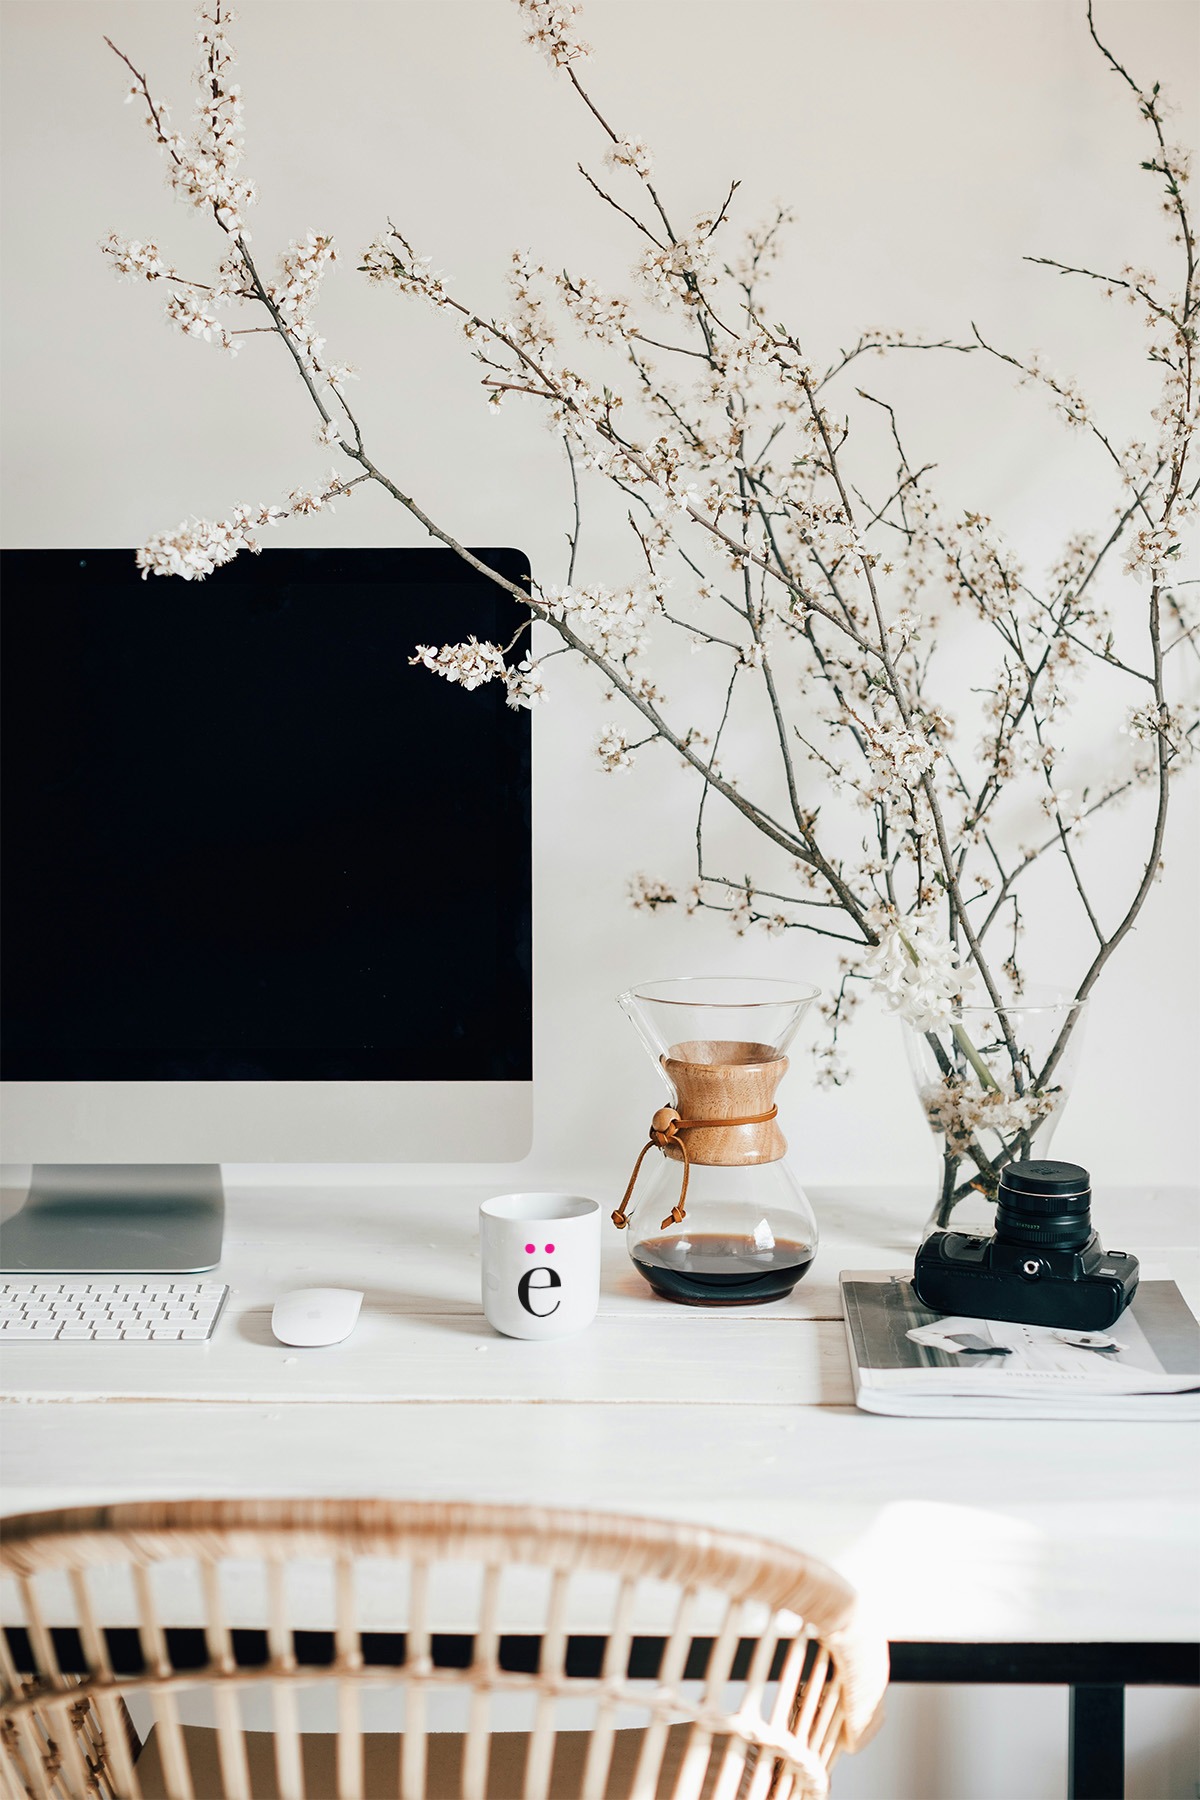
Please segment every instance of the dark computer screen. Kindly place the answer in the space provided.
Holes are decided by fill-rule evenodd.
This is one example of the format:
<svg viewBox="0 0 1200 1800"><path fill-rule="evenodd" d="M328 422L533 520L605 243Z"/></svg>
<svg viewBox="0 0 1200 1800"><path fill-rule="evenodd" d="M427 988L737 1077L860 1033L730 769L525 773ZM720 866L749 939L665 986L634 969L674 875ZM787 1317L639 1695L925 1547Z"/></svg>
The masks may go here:
<svg viewBox="0 0 1200 1800"><path fill-rule="evenodd" d="M522 617L520 606L448 550L279 550L243 555L202 582L139 577L131 551L5 551L0 584L0 801L0 1071L7 1080L526 1079L531 1075L530 723L497 682L468 694L408 661L415 645L477 637L506 643ZM478 557L516 582L528 576L526 559L511 550L481 550Z"/></svg>

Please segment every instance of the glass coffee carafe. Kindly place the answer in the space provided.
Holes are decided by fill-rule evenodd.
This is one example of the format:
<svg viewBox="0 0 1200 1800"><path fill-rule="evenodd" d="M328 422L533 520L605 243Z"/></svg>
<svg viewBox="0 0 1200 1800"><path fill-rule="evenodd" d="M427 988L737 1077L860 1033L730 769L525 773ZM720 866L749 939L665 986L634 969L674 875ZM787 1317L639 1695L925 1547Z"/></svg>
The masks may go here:
<svg viewBox="0 0 1200 1800"><path fill-rule="evenodd" d="M787 1146L777 1120L775 1092L789 1065L785 1052L819 989L779 980L695 977L647 983L618 997L671 1091L671 1103L658 1110L613 1223L626 1230L632 1263L660 1295L687 1304L713 1306L762 1303L784 1297L808 1269L817 1248L817 1227L807 1197L785 1161ZM659 1151L652 1175L640 1176L650 1151Z"/></svg>

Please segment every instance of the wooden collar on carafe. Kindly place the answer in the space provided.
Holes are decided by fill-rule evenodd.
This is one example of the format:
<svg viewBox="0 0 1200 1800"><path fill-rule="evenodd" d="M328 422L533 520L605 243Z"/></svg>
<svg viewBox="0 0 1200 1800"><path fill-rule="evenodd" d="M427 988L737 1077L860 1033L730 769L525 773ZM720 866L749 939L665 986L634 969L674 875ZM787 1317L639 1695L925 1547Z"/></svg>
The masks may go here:
<svg viewBox="0 0 1200 1800"><path fill-rule="evenodd" d="M675 1108L664 1107L657 1110L651 1120L648 1140L639 1153L626 1189L618 1208L611 1215L613 1224L622 1230L628 1225L627 1209L643 1162L650 1149L676 1147L681 1152L683 1167L680 1196L670 1213L661 1223L660 1229L667 1229L671 1224L682 1222L686 1215L685 1205L689 1182L691 1165L685 1133L697 1129L719 1129L768 1124L777 1117L778 1108L773 1104L769 1111L753 1115L719 1118L683 1119Z"/></svg>

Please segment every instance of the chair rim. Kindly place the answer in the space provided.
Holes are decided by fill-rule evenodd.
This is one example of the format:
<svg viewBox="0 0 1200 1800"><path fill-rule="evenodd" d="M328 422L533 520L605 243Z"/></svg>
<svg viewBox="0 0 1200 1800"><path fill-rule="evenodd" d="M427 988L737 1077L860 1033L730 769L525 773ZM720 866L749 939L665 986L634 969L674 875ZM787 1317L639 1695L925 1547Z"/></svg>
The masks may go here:
<svg viewBox="0 0 1200 1800"><path fill-rule="evenodd" d="M289 1556L336 1554L339 1548L364 1556L451 1560L502 1542L509 1561L565 1570L607 1570L626 1578L663 1579L698 1588L707 1587L798 1616L838 1663L842 1679L847 1749L866 1740L877 1722L887 1678L887 1648L878 1631L864 1626L857 1593L838 1572L808 1553L767 1538L687 1521L589 1509L523 1505L511 1502L322 1498L213 1498L62 1508L7 1516L0 1521L0 1570L18 1578L75 1567L96 1567L134 1559L148 1564L187 1555L261 1557L266 1539L281 1539Z"/></svg>

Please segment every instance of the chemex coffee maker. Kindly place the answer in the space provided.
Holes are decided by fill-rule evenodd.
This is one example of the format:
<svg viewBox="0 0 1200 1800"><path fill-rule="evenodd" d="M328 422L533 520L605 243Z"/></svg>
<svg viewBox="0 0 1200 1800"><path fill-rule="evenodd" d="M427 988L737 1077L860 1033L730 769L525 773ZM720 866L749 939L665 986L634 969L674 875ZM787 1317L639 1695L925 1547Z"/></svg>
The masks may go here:
<svg viewBox="0 0 1200 1800"><path fill-rule="evenodd" d="M618 998L671 1091L671 1103L658 1109L613 1222L625 1231L633 1264L660 1295L687 1304L711 1306L756 1304L784 1297L805 1273L816 1252L818 1233L810 1202L786 1163L787 1145L778 1123L775 1092L789 1066L786 1051L820 989L777 980L697 977L653 982L631 989ZM661 1155L652 1177L638 1186L643 1164L652 1149Z"/></svg>

